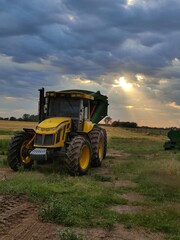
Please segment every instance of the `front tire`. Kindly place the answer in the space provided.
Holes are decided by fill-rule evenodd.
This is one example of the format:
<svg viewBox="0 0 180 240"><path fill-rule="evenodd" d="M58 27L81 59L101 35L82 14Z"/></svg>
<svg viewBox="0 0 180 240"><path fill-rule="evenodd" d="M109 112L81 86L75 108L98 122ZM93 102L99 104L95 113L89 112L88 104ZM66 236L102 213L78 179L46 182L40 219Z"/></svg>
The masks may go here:
<svg viewBox="0 0 180 240"><path fill-rule="evenodd" d="M88 140L81 136L77 136L73 138L68 147L67 152L66 163L66 167L70 174L74 176L79 175L83 175L87 174L88 171L90 166L91 158L91 146L89 140Z"/></svg>
<svg viewBox="0 0 180 240"><path fill-rule="evenodd" d="M28 149L33 146L32 145L32 143L29 147L29 142L31 141L32 137L33 136L25 132L18 132L11 140L11 141L9 145L8 152L7 161L9 165L14 171L18 171L20 167L21 166L23 165L25 169L30 169L33 163L28 153Z"/></svg>

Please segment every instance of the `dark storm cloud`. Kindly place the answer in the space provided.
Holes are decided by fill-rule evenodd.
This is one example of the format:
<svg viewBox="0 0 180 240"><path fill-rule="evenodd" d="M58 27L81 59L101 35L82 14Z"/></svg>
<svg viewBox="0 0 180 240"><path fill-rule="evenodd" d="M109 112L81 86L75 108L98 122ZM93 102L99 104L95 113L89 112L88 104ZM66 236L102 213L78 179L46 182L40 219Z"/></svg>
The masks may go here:
<svg viewBox="0 0 180 240"><path fill-rule="evenodd" d="M173 79L178 82L177 78L180 77L180 71L172 66L172 60L176 58L180 59L180 32L179 28L180 16L180 2L177 0L156 0L147 1L135 0L132 5L128 5L126 0L108 1L110 0L36 0L28 1L16 0L2 0L0 7L0 53L2 57L2 63L7 55L12 59L5 66L0 64L0 81L4 82L4 86L0 90L1 93L18 95L18 90L14 92L13 88L18 89L25 89L24 93L36 88L40 87L43 83L49 85L57 84L57 75L69 75L69 86L71 80L70 75L76 75L101 83L105 75L112 76L106 83L112 84L114 76L121 74L133 76L138 73L144 74L147 79L143 86L152 88L152 92L155 90L166 91L166 88L173 88L174 84L169 81L167 85L162 87L159 83L161 79ZM47 69L43 61L50 61L47 65L56 68L53 70ZM32 69L28 64L37 63L37 69ZM174 98L169 94L168 101ZM9 66L15 62L15 66ZM61 76L58 81L62 81ZM22 66L25 62L26 66ZM24 94L22 90L20 94Z"/></svg>
<svg viewBox="0 0 180 240"><path fill-rule="evenodd" d="M0 30L1 36L10 36L26 34L30 35L33 34L39 34L40 28L44 25L49 25L55 23L55 22L63 24L64 20L63 21L63 16L60 15L61 11L63 11L63 6L60 1L42 0L35 1L37 0L26 1L16 0L1 0L0 12L1 26Z"/></svg>
<svg viewBox="0 0 180 240"><path fill-rule="evenodd" d="M42 41L40 37L38 36L31 36L31 39L28 38L30 37L26 35L22 35L20 36L16 36L1 38L0 41L0 50L2 54L5 54L9 56L12 56L14 61L17 62L24 62L33 61L37 62L41 58L45 58L49 53L48 47L50 47L46 42Z"/></svg>

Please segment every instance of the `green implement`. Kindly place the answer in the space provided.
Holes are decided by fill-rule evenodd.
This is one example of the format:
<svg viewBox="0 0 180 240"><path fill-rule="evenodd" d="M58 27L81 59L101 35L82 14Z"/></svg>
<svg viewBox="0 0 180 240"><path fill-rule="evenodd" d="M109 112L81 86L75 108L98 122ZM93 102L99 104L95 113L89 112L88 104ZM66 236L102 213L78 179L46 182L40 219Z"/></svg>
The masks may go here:
<svg viewBox="0 0 180 240"><path fill-rule="evenodd" d="M169 140L164 143L164 148L165 150L169 150L173 149L178 148L180 149L180 129L174 128L172 128L168 133L167 135L169 139Z"/></svg>

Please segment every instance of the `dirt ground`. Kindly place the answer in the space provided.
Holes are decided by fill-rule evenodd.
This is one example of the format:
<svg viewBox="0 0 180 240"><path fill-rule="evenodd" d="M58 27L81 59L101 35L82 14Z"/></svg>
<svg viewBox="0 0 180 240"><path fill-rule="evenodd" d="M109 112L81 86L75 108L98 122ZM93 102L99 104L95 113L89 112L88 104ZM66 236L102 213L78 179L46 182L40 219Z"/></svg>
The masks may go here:
<svg viewBox="0 0 180 240"><path fill-rule="evenodd" d="M0 210L1 214L0 221L0 240L45 240L43 239L59 240L57 232L64 227L60 225L46 223L42 223L38 218L38 209L39 207L28 201L26 196L0 196ZM84 229L74 228L73 230L84 235L89 239L94 240L99 240L103 239L110 240L154 240L154 239L158 240L162 239L162 234L152 233L148 232L141 228L128 230L122 224L118 224L113 231L107 231L103 229Z"/></svg>
<svg viewBox="0 0 180 240"><path fill-rule="evenodd" d="M0 196L0 210L1 214L0 219L0 240L11 240L9 239L18 240L25 240L36 239L41 240L46 239L50 239L54 240L57 239L57 225L51 224L43 223L38 220L38 207L33 204L29 202L25 196Z"/></svg>
<svg viewBox="0 0 180 240"><path fill-rule="evenodd" d="M46 223L41 222L38 217L38 211L40 207L29 201L25 195L16 196L12 195L4 196L0 195L0 240L42 240L46 239L53 240L61 240L58 236L58 232L65 227L61 225ZM163 239L163 234L159 233L155 233L149 232L142 228L128 229L121 224L117 224L114 230L110 231L102 229L97 228L87 229L73 228L73 230L84 235L87 239L92 240L103 240L101 239L110 240L159 240ZM123 213L126 212L132 212L140 210L141 211L143 209L134 208L132 209L130 205L121 205L117 206L112 206L111 210ZM0 168L0 183L4 184L3 183L4 180L11 177L16 173L7 168ZM143 196L137 194L131 191L129 194L124 195L124 198L130 201L143 201ZM115 182L115 186L134 186L135 183L125 180L120 180ZM99 173L110 174L112 173L110 171L104 163L104 167L98 168ZM112 150L108 150L108 157L120 157L121 154Z"/></svg>

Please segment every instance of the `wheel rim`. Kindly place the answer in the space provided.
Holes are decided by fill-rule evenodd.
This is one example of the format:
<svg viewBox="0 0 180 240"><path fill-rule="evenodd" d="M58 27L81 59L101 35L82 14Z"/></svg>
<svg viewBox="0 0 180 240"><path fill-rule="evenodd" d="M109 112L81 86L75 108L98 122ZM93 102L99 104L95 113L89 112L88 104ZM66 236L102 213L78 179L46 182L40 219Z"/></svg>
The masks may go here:
<svg viewBox="0 0 180 240"><path fill-rule="evenodd" d="M99 143L99 149L98 153L100 161L103 159L103 150L104 146L103 145L103 140L101 136Z"/></svg>
<svg viewBox="0 0 180 240"><path fill-rule="evenodd" d="M28 149L31 147L28 145L29 141L27 140L25 141L24 141L21 147L20 151L20 155L21 161L25 164L27 164L31 162L31 160L30 156L24 156L23 152L27 149Z"/></svg>
<svg viewBox="0 0 180 240"><path fill-rule="evenodd" d="M81 150L80 163L81 170L82 168L83 170L87 168L89 164L90 160L90 150L88 146L86 145L84 145Z"/></svg>

